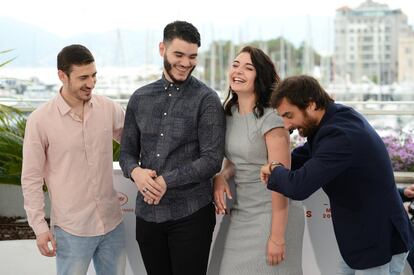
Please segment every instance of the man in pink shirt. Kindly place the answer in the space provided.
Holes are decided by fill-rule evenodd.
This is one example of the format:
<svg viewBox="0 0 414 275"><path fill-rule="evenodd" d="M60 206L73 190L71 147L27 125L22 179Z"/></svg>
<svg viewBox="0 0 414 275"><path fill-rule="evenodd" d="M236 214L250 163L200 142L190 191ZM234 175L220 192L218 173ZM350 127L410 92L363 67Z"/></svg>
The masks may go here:
<svg viewBox="0 0 414 275"><path fill-rule="evenodd" d="M120 105L105 97L91 94L96 82L96 69L93 56L87 48L81 45L71 45L62 49L57 58L58 76L62 83L61 89L55 97L32 112L27 120L23 151L22 185L24 198L24 205L30 225L35 232L37 245L41 254L49 257L56 256L58 274L85 274L92 259L97 274L124 274L126 257L125 247L124 226L122 222L122 213L116 192L113 187L112 170L112 139L120 141L124 119L124 111ZM45 220L43 187L44 182L47 186L51 203L51 229Z"/></svg>

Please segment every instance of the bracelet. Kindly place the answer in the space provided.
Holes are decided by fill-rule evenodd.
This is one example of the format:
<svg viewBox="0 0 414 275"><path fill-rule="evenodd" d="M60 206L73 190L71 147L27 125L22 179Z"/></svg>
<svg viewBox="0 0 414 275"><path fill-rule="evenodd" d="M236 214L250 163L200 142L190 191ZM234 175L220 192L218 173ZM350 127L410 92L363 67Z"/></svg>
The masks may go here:
<svg viewBox="0 0 414 275"><path fill-rule="evenodd" d="M274 244L277 246L284 246L285 244L285 242L279 243L278 243L275 241L269 236L269 240Z"/></svg>

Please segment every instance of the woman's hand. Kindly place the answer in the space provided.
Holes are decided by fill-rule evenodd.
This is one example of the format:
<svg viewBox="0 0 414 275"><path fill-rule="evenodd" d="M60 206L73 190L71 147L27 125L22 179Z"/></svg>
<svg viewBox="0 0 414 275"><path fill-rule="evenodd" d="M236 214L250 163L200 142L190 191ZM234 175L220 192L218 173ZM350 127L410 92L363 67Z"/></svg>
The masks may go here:
<svg viewBox="0 0 414 275"><path fill-rule="evenodd" d="M270 237L269 238L267 244L267 263L270 265L277 265L281 263L285 258L285 242L277 242Z"/></svg>
<svg viewBox="0 0 414 275"><path fill-rule="evenodd" d="M218 174L213 178L214 201L216 210L216 214L226 214L227 212L226 200L226 196L230 199L232 199L230 188L224 176L220 174Z"/></svg>

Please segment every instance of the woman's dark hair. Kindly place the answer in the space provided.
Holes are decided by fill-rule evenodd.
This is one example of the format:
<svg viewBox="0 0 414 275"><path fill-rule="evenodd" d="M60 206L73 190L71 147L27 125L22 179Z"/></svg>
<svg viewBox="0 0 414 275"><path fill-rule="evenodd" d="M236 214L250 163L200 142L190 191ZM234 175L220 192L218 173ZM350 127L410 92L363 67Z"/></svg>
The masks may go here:
<svg viewBox="0 0 414 275"><path fill-rule="evenodd" d="M87 65L94 62L94 58L92 54L85 46L77 44L73 44L65 47L61 50L57 56L57 69L63 71L68 77L72 70L72 65Z"/></svg>
<svg viewBox="0 0 414 275"><path fill-rule="evenodd" d="M334 102L334 101L325 90L324 90L316 79L310 76L304 75L294 76L288 77L279 83L274 90L271 97L271 107L276 108L279 106L283 98L285 98L292 104L303 110L309 106L310 102L314 102L316 105L316 109L326 109L328 105Z"/></svg>
<svg viewBox="0 0 414 275"><path fill-rule="evenodd" d="M198 45L200 48L201 44L200 34L195 26L185 21L175 21L173 22L168 24L164 29L163 41L164 43L168 43L172 41L173 39L177 38L185 41L189 43L193 43Z"/></svg>
<svg viewBox="0 0 414 275"><path fill-rule="evenodd" d="M256 102L253 111L254 115L258 118L264 115L264 108L269 107L269 101L271 93L274 87L280 80L278 75L274 64L269 57L261 49L251 46L246 46L238 53L249 53L254 67L256 71L256 77L254 83L254 91L256 98ZM228 94L224 104L225 114L231 116L231 110L233 105L238 105L238 97L236 93L229 88Z"/></svg>

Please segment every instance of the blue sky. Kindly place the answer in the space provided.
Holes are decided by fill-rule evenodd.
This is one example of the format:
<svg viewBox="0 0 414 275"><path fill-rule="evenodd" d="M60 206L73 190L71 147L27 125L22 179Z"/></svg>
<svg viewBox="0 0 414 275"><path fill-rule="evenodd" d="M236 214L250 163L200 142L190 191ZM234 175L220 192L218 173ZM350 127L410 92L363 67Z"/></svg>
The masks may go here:
<svg viewBox="0 0 414 275"><path fill-rule="evenodd" d="M330 23L334 17L336 9L345 5L355 9L363 0L315 0L311 1L303 0L255 0L251 1L215 0L202 1L192 0L119 0L113 1L99 0L65 0L13 0L2 3L0 11L0 16L5 16L38 26L63 37L69 37L77 34L91 32L102 32L117 29L136 29L161 31L165 24L177 19L190 21L198 27L202 36L215 39L231 39L237 42L244 42L256 39L265 39L274 38L282 34L290 40L295 43L305 40L311 41L319 51L329 53L333 46L333 27ZM414 21L414 0L380 0L376 2L387 4L393 9L401 8L408 17L412 25ZM161 37L161 33L154 33L155 38Z"/></svg>

